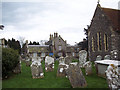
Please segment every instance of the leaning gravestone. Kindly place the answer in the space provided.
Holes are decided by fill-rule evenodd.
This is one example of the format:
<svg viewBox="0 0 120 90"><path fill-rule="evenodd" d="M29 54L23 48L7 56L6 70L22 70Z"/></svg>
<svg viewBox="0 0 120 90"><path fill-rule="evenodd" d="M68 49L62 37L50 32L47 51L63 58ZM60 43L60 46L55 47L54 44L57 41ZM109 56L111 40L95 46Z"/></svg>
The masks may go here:
<svg viewBox="0 0 120 90"><path fill-rule="evenodd" d="M83 50L82 49L79 53L79 63L80 67L83 67L83 63L84 65L87 59L87 51Z"/></svg>
<svg viewBox="0 0 120 90"><path fill-rule="evenodd" d="M105 55L104 58L104 60L110 60L110 55Z"/></svg>
<svg viewBox="0 0 120 90"><path fill-rule="evenodd" d="M82 73L81 68L80 68L78 63L70 63L68 71L68 77L71 84L73 88L80 87L86 87L87 85L86 81Z"/></svg>
<svg viewBox="0 0 120 90"><path fill-rule="evenodd" d="M44 76L44 75L41 63L38 61L34 61L33 63L32 61L31 68L32 76L33 80L35 78L43 78Z"/></svg>
<svg viewBox="0 0 120 90"><path fill-rule="evenodd" d="M102 56L98 55L96 58L96 61L98 61L102 60Z"/></svg>
<svg viewBox="0 0 120 90"><path fill-rule="evenodd" d="M85 68L85 72L87 76L88 75L92 74L92 62L88 61L84 64Z"/></svg>
<svg viewBox="0 0 120 90"><path fill-rule="evenodd" d="M45 62L45 68L46 72L51 71L55 70L54 69L54 58L47 56L46 55Z"/></svg>

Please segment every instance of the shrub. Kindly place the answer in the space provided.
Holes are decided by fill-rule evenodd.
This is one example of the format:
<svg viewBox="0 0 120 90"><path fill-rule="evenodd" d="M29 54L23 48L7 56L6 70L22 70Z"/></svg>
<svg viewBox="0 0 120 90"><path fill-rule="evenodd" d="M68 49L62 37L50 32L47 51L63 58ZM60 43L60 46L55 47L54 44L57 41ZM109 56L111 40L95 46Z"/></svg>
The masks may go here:
<svg viewBox="0 0 120 90"><path fill-rule="evenodd" d="M3 79L7 77L11 74L13 69L15 68L19 61L19 56L18 51L14 50L10 48L3 48L2 51L2 77Z"/></svg>

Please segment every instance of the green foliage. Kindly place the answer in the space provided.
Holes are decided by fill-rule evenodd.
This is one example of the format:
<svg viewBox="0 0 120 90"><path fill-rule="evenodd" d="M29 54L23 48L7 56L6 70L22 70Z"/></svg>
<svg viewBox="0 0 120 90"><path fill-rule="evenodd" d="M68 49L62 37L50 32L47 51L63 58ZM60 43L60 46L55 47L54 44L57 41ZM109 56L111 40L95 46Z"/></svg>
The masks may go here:
<svg viewBox="0 0 120 90"><path fill-rule="evenodd" d="M8 77L14 68L15 68L19 61L18 62L19 58L18 52L10 48L3 48L2 51L2 77L5 78L7 76Z"/></svg>

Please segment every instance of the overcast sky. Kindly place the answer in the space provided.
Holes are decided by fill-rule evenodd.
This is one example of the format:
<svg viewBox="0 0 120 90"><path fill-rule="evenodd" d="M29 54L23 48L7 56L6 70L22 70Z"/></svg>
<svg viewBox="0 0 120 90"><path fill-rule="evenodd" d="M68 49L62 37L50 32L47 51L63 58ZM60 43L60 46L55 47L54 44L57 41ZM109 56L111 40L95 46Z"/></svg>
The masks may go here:
<svg viewBox="0 0 120 90"><path fill-rule="evenodd" d="M0 24L3 24L5 27L3 31L0 30L0 38L7 38L5 39L12 38L19 39L19 37L25 37L26 40L32 41L49 40L49 35L55 33L53 32L58 32L59 35L65 40L67 40L67 43L72 45L81 41L86 37L84 34L84 28L87 28L87 25L90 25L91 20L93 16L97 3L98 0L2 0L2 21ZM100 0L100 3L102 7L118 9L118 1L120 0Z"/></svg>

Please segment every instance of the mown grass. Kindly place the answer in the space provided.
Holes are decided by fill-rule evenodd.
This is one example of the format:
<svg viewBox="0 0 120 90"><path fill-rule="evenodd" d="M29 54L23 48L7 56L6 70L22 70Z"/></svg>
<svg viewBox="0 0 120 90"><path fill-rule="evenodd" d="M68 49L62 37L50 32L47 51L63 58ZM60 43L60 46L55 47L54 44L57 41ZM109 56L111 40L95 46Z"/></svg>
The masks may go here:
<svg viewBox="0 0 120 90"><path fill-rule="evenodd" d="M56 76L57 72L58 65L58 61L55 62L55 67L54 72L45 72L44 65L44 61L42 64L43 70L45 74L45 77L41 79L32 79L32 76L30 67L27 67L23 61L22 63L22 73L14 75L8 79L4 80L3 79L2 86L4 88L72 88L72 87L68 79L69 78L63 77L58 77ZM86 70L82 69L84 75L87 82L87 87L85 88L107 88L107 86L106 79L102 78L97 76L96 73L94 66L93 67L93 74L88 76L85 75L85 71Z"/></svg>

